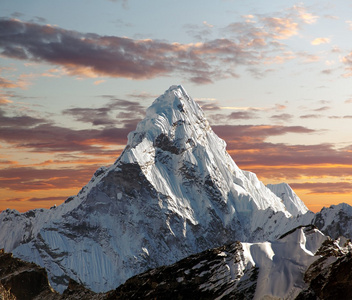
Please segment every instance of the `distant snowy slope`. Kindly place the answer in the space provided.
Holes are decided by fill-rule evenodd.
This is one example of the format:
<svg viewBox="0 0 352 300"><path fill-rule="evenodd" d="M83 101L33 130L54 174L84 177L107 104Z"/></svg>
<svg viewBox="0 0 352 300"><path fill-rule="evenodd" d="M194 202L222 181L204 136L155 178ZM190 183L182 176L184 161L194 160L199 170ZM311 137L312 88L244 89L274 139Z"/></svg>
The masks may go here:
<svg viewBox="0 0 352 300"><path fill-rule="evenodd" d="M325 207L319 212L315 216L312 222L314 225L318 227L321 231L335 239L340 236L344 236L352 240L352 207L346 203L342 203L337 205L332 205L329 207Z"/></svg>
<svg viewBox="0 0 352 300"><path fill-rule="evenodd" d="M308 209L304 203L296 194L292 189L287 183L282 183L278 184L268 184L267 187L277 196L282 199L283 202L287 210L294 216L302 214L308 213Z"/></svg>

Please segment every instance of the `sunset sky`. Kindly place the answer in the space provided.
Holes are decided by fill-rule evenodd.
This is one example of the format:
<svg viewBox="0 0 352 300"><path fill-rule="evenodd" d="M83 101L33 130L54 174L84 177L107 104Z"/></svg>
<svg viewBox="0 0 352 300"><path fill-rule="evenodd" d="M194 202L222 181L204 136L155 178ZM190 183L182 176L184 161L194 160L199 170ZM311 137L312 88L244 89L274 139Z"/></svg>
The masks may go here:
<svg viewBox="0 0 352 300"><path fill-rule="evenodd" d="M176 1L162 0L59 0L0 0L0 210L11 208L21 211L60 204L69 196L76 194L89 180L98 167L112 164L125 146L128 134L144 116L146 108L171 85L182 84L187 91L202 107L214 131L227 142L227 149L240 168L254 172L265 184L287 182L314 213L324 207L343 202L352 203L352 1L297 1L181 0Z"/></svg>

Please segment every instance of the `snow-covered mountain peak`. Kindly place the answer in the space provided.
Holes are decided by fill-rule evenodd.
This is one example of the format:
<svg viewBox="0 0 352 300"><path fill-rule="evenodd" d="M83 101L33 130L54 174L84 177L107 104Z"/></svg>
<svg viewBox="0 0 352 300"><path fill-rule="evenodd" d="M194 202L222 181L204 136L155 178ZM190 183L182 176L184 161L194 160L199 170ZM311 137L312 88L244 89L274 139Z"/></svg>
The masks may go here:
<svg viewBox="0 0 352 300"><path fill-rule="evenodd" d="M278 184L268 184L267 187L277 196L282 200L286 207L289 212L294 216L307 213L308 209L304 203L296 194L292 189L287 183L282 183Z"/></svg>
<svg viewBox="0 0 352 300"><path fill-rule="evenodd" d="M287 217L291 216L284 203L262 184L254 174L240 170L226 150L226 143L213 132L200 107L188 94L183 87L174 85L169 88L164 94L157 98L147 110L146 116L137 126L136 130L128 134L128 144L115 165L128 164L138 164L148 180L160 192L165 195L169 195L172 199L187 199L187 206L189 206L189 200L194 198L194 193L199 193L204 187L205 182L210 189L203 201L202 207L206 206L206 198L212 203L215 198L220 196L230 218L226 217L226 223L234 217L235 211L247 214L257 210L271 209L275 212L280 211ZM200 213L192 208L191 212ZM243 200L238 202L238 196ZM211 195L216 192L217 196Z"/></svg>
<svg viewBox="0 0 352 300"><path fill-rule="evenodd" d="M179 111L186 114L192 113L201 117L205 116L200 108L187 93L183 86L179 85L172 85L169 89L165 91L163 95L159 96L147 110L146 115L147 118L151 118L161 114L166 114L172 113L170 109L174 109L175 111Z"/></svg>
<svg viewBox="0 0 352 300"><path fill-rule="evenodd" d="M156 147L174 154L181 154L187 150L198 144L206 145L206 133L211 130L208 122L205 117L203 112L199 106L187 93L183 87L174 85L169 88L166 92L155 100L151 106L147 109L145 118L138 124L136 130L128 134L128 140L127 149L137 149L125 157L120 158L125 162L138 162L144 164L146 157L136 156L136 152L140 154L152 153ZM225 143L218 138L218 142L225 148Z"/></svg>
<svg viewBox="0 0 352 300"><path fill-rule="evenodd" d="M20 257L47 266L53 286L62 291L67 284L66 274L96 291L104 291L124 282L128 278L149 268L170 264L191 254L238 240L252 242L271 240L298 225L309 223L313 216L300 216L292 219L291 208L260 182L255 174L241 170L226 151L226 144L212 130L201 109L181 86L172 86L164 94L157 98L147 111L146 116L128 136L128 143L123 152L112 166L98 169L88 184L75 196L68 198L65 203L55 208L27 214L13 214L6 212L0 214L0 246Z"/></svg>

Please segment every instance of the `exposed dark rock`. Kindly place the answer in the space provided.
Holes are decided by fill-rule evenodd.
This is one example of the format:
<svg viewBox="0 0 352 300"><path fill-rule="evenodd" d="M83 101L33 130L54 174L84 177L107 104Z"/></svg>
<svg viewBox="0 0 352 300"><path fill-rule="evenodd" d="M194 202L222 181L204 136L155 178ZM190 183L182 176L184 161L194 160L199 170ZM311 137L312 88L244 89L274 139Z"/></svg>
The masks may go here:
<svg viewBox="0 0 352 300"><path fill-rule="evenodd" d="M0 299L5 300L29 300L33 299L50 300L91 300L101 300L106 298L106 294L97 294L71 279L69 279L69 283L67 288L62 295L53 290L49 283L46 270L33 263L26 262L20 259L13 257L12 253L5 253L2 248L0 251Z"/></svg>
<svg viewBox="0 0 352 300"><path fill-rule="evenodd" d="M240 273L236 274L230 272L228 265L232 263L236 265L244 260L242 247L241 243L237 242L232 244L209 250L203 252L186 258L170 266L165 266L154 269L133 277L128 280L114 291L108 294L107 299L214 299L218 297L222 297L222 299L252 299L254 295L258 273L258 268L253 268L245 270L235 269ZM242 276L245 280L239 281Z"/></svg>
<svg viewBox="0 0 352 300"><path fill-rule="evenodd" d="M33 263L29 263L13 257L11 253L6 253L2 250L0 253L0 281L1 285L0 290L4 299L32 299L50 295L54 298L55 296L59 296L50 286L48 279L46 270Z"/></svg>
<svg viewBox="0 0 352 300"><path fill-rule="evenodd" d="M320 259L308 269L305 275L305 280L309 282L309 287L300 293L296 300L311 299L351 299L352 291L352 256L350 252L340 257L336 258L336 261L331 264L327 263L328 257L323 257Z"/></svg>
<svg viewBox="0 0 352 300"><path fill-rule="evenodd" d="M93 299L91 300L98 299L106 299L105 294L98 294L86 288L81 284L71 279L70 280L67 288L64 292L61 299L67 299L88 300Z"/></svg>
<svg viewBox="0 0 352 300"><path fill-rule="evenodd" d="M177 155L185 151L185 149L179 147L181 146L177 145L177 142L172 141L169 137L169 136L163 133L156 138L154 142L154 146L163 150L163 151L167 151Z"/></svg>
<svg viewBox="0 0 352 300"><path fill-rule="evenodd" d="M278 239L282 239L287 236L291 234L295 231L300 228L304 228L304 231L307 232L311 230L313 230L317 228L315 225L310 224L308 225L301 225L285 233L278 238Z"/></svg>

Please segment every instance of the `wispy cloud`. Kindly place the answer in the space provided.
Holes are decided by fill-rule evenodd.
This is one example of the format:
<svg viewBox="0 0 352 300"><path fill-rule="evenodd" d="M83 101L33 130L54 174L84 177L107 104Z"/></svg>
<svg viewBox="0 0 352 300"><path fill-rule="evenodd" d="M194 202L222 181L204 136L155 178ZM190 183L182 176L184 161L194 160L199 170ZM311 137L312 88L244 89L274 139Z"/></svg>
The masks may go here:
<svg viewBox="0 0 352 300"><path fill-rule="evenodd" d="M321 38L316 38L310 42L312 43L310 44L314 45L327 44L331 42L331 39L329 38L319 37Z"/></svg>
<svg viewBox="0 0 352 300"><path fill-rule="evenodd" d="M6 78L3 74L7 72L13 71L12 68L8 68L0 67L0 88L11 89L15 88L19 88L23 89L24 88L28 85L28 77L30 77L30 75L22 74L19 78L13 79Z"/></svg>
<svg viewBox="0 0 352 300"><path fill-rule="evenodd" d="M18 87L18 84L14 83L14 82L7 79L3 77L0 77L0 87L5 88L13 88Z"/></svg>
<svg viewBox="0 0 352 300"><path fill-rule="evenodd" d="M24 114L20 115L12 116L10 117L6 115L4 111L0 109L0 128L1 128L5 131L15 127L21 129L27 128L29 127L47 123L47 120L45 119L32 117Z"/></svg>
<svg viewBox="0 0 352 300"><path fill-rule="evenodd" d="M344 77L351 77L352 75L352 52L351 52L345 56L341 58L342 63L345 65L345 70Z"/></svg>
<svg viewBox="0 0 352 300"><path fill-rule="evenodd" d="M63 115L71 115L75 120L86 123L90 123L95 126L100 125L117 125L121 124L121 120L124 119L134 120L136 119L140 120L145 112L145 108L138 102L125 100L121 99L113 98L105 106L99 107L86 108L78 107L63 110Z"/></svg>
<svg viewBox="0 0 352 300"><path fill-rule="evenodd" d="M332 108L329 106L322 106L324 107L320 107L313 110L314 111L318 112L330 110Z"/></svg>
<svg viewBox="0 0 352 300"><path fill-rule="evenodd" d="M285 113L282 114L274 115L273 115L270 117L272 120L284 122L288 122L293 121L291 120L295 117L293 115Z"/></svg>
<svg viewBox="0 0 352 300"><path fill-rule="evenodd" d="M129 119L119 127L113 127L105 126L101 129L73 129L55 125L51 121L24 115L8 116L1 110L0 137L1 141L10 145L15 149L26 149L27 151L38 152L62 153L67 152L79 152L82 154L106 155L112 153L108 146L115 145L125 145L127 140L127 136L129 132L135 129L136 125L139 120L133 119ZM94 122L96 115L89 110L81 109L79 112L78 119L83 122Z"/></svg>
<svg viewBox="0 0 352 300"><path fill-rule="evenodd" d="M292 11L293 11L298 14L298 16L304 23L308 24L312 24L316 23L319 18L319 16L313 14L307 11L305 7L301 5L294 5L292 9Z"/></svg>
<svg viewBox="0 0 352 300"><path fill-rule="evenodd" d="M300 116L301 119L315 119L322 118L323 116L319 114L308 114Z"/></svg>
<svg viewBox="0 0 352 300"><path fill-rule="evenodd" d="M82 184L82 182L87 182L97 168L96 164L88 166L86 165L82 168L68 168L64 169L52 168L41 168L41 169L29 167L22 167L18 168L14 167L10 168L4 168L0 170L0 188L4 188L16 191L36 191L41 190L64 189L79 188Z"/></svg>
<svg viewBox="0 0 352 300"><path fill-rule="evenodd" d="M258 118L258 116L255 112L251 111L240 111L236 112L232 112L227 118L228 119L245 119L245 120Z"/></svg>
<svg viewBox="0 0 352 300"><path fill-rule="evenodd" d="M351 182L343 181L337 181L335 182L311 182L297 183L293 183L292 182L291 187L295 189L302 189L309 190L308 194L331 194L329 195L336 194L348 194L352 193L352 184Z"/></svg>
<svg viewBox="0 0 352 300"><path fill-rule="evenodd" d="M249 125L224 125L220 126L213 126L214 131L227 141L228 149L233 155L235 162L247 169L251 169L251 167L266 166L289 166L293 165L300 166L303 170L306 165L319 165L323 164L347 166L352 165L352 153L347 148L337 149L333 144L303 145L299 145L273 144L266 141L269 137L291 133L302 134L312 134L320 132L301 126L277 126L263 125L259 126ZM327 173L327 169L323 172Z"/></svg>
<svg viewBox="0 0 352 300"><path fill-rule="evenodd" d="M238 76L232 69L219 68L219 62L234 65L246 65L259 58L252 53L235 42L227 39L217 39L202 43L190 44L169 43L150 39L144 40L134 40L126 37L102 36L95 34L84 34L47 25L40 25L33 23L28 23L17 20L1 19L0 43L1 54L7 57L25 60L47 62L64 67L68 74L91 77L104 76L121 77L135 79L145 79L167 75L174 72L180 72L188 75L193 82L200 83L209 83L215 78Z"/></svg>
<svg viewBox="0 0 352 300"><path fill-rule="evenodd" d="M294 35L298 35L298 27L299 29L298 23L297 23L290 18L267 17L266 17L262 19L262 21L269 30L269 32L271 32L273 38L281 40L282 39L287 39Z"/></svg>
<svg viewBox="0 0 352 300"><path fill-rule="evenodd" d="M63 29L56 26L25 22L14 19L0 19L0 49L3 56L15 59L49 63L61 67L66 74L74 76L95 78L101 76L119 77L140 80L177 74L182 74L195 84L208 84L220 79L239 77L238 67L244 66L258 79L275 70L271 69L259 70L256 66L263 64L278 64L296 57L293 53L287 50L280 40L285 40L297 34L301 23L307 23L308 16L303 22L303 12L293 10L281 16L270 17L257 15L252 18L253 23L243 22L232 23L223 30L229 37L218 38L206 40L198 39L203 42L186 44L148 39L139 40L126 37L112 36L106 36L90 33L81 33L76 31ZM211 24L205 22L199 26L209 33L213 28ZM8 80L3 79L2 85L12 85ZM58 72L49 72L47 76L58 76Z"/></svg>

